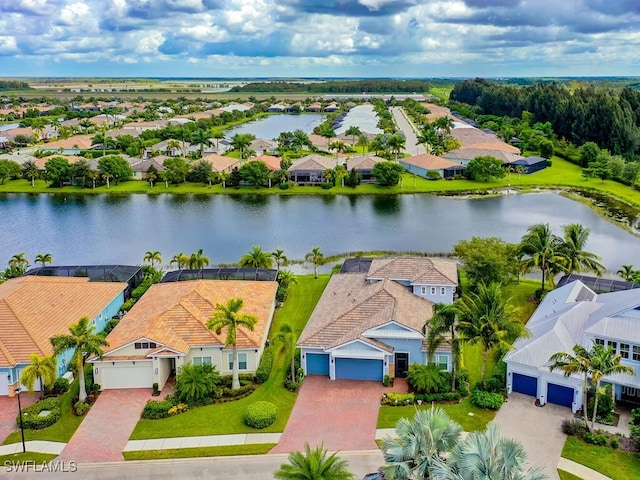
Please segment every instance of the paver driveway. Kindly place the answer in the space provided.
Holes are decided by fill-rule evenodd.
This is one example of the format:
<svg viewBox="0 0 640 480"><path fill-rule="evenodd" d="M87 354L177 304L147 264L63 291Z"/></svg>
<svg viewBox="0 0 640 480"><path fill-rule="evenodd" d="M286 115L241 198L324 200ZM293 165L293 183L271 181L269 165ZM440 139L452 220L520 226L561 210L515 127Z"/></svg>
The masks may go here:
<svg viewBox="0 0 640 480"><path fill-rule="evenodd" d="M81 463L93 462L120 461L124 459L122 452L138 420L147 400L152 398L150 389L127 389L125 390L106 390L102 392L76 432L61 454L59 459Z"/></svg>
<svg viewBox="0 0 640 480"><path fill-rule="evenodd" d="M557 467L566 438L565 434L561 430L562 420L572 418L572 414L569 408L548 404L541 408L534 405L535 398L527 395L512 393L496 415L495 422L499 424L503 436L517 440L524 446L528 456L528 464L542 466L550 480L558 480Z"/></svg>
<svg viewBox="0 0 640 480"><path fill-rule="evenodd" d="M303 449L306 441L312 448L322 443L330 451L344 450L374 450L378 448L375 442L375 434L381 395L385 390L381 383L369 381L339 380L331 381L328 377L311 375L305 379L284 432L278 445L270 453L286 453Z"/></svg>
<svg viewBox="0 0 640 480"><path fill-rule="evenodd" d="M7 436L18 429L16 422L16 418L18 414L18 401L16 397L10 398L6 396L2 396L0 399L0 445L5 440ZM39 392L32 394L21 393L21 406L23 408L36 402L39 397Z"/></svg>

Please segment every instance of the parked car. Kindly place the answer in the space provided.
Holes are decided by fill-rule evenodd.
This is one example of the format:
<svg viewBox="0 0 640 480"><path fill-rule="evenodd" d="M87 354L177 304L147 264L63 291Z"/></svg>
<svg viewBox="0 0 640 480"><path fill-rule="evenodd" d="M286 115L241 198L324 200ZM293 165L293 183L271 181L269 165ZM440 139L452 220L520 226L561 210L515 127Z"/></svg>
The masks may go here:
<svg viewBox="0 0 640 480"><path fill-rule="evenodd" d="M382 472L378 471L378 472L369 473L364 476L362 480L385 480L385 478Z"/></svg>

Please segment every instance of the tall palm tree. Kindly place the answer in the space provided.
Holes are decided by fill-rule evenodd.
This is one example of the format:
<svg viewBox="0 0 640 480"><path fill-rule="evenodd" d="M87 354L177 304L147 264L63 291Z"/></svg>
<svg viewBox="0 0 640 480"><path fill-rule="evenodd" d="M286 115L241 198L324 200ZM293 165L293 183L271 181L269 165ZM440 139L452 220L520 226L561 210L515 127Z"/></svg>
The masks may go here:
<svg viewBox="0 0 640 480"><path fill-rule="evenodd" d="M280 285L284 288L288 288L292 284L297 283L297 279L292 271L283 269L278 271L277 281L278 281Z"/></svg>
<svg viewBox="0 0 640 480"><path fill-rule="evenodd" d="M599 276L607 270L599 261L602 258L596 254L588 252L584 250L590 233L590 229L578 223L573 223L563 226L564 236L560 251L567 258L565 268L569 273L587 271L595 272Z"/></svg>
<svg viewBox="0 0 640 480"><path fill-rule="evenodd" d="M358 126L354 125L351 125L345 132L346 135L351 136L352 140L352 146L356 145L355 144L356 137L359 137L362 133L362 132Z"/></svg>
<svg viewBox="0 0 640 480"><path fill-rule="evenodd" d="M540 467L527 468L526 461L527 456L523 446L515 440L501 437L499 426L491 421L483 432L472 432L455 446L446 460L438 457L434 459L430 468L428 477L437 480L549 480Z"/></svg>
<svg viewBox="0 0 640 480"><path fill-rule="evenodd" d="M53 385L57 377L57 359L53 356L47 356L41 357L36 354L31 354L30 359L31 363L26 367L22 371L20 375L20 383L28 388L29 393L34 393L36 382L40 385L41 397L44 392L45 387L49 387Z"/></svg>
<svg viewBox="0 0 640 480"><path fill-rule="evenodd" d="M401 133L397 133L390 136L387 140L387 146L394 155L395 160L397 161L400 151L404 149L406 144L406 138Z"/></svg>
<svg viewBox="0 0 640 480"><path fill-rule="evenodd" d="M208 266L210 262L208 257L203 255L203 249L200 249L196 252L192 253L188 260L188 268L193 269L200 269Z"/></svg>
<svg viewBox="0 0 640 480"><path fill-rule="evenodd" d="M319 246L316 246L309 252L305 255L305 261L312 263L314 266L315 278L318 279L318 266L324 264L324 255L321 250Z"/></svg>
<svg viewBox="0 0 640 480"><path fill-rule="evenodd" d="M284 250L280 249L275 249L271 254L276 263L276 267L278 272L280 271L280 267L282 266L286 266L288 263L288 257L284 254Z"/></svg>
<svg viewBox="0 0 640 480"><path fill-rule="evenodd" d="M290 359L291 379L295 381L295 356L297 336L290 324L283 324L277 334L272 338L272 344L276 349L276 355L278 359L288 358Z"/></svg>
<svg viewBox="0 0 640 480"><path fill-rule="evenodd" d="M288 459L289 463L281 465L280 469L274 472L274 478L281 480L348 480L353 479L354 475L347 470L347 461L338 457L337 452L329 455L327 451L322 444L311 450L309 443L305 443L305 452L293 452L289 454Z"/></svg>
<svg viewBox="0 0 640 480"><path fill-rule="evenodd" d="M264 251L261 246L253 246L251 251L243 255L240 260L240 264L242 267L253 268L263 268L267 269L272 267L273 262L272 255L268 252Z"/></svg>
<svg viewBox="0 0 640 480"><path fill-rule="evenodd" d="M180 252L176 254L175 254L171 260L169 266L175 265L177 269L186 268L189 262L190 257L183 253L184 252Z"/></svg>
<svg viewBox="0 0 640 480"><path fill-rule="evenodd" d="M142 261L151 263L151 267L153 268L155 267L155 263L161 264L162 262L161 252L159 251L147 251Z"/></svg>
<svg viewBox="0 0 640 480"><path fill-rule="evenodd" d="M236 150L240 150L241 154L241 159L245 159L245 151L255 139L255 135L246 133L248 134L238 134L234 135L231 139L231 143L232 147Z"/></svg>
<svg viewBox="0 0 640 480"><path fill-rule="evenodd" d="M102 356L102 347L110 345L104 337L95 333L95 326L90 325L90 321L88 317L82 317L77 323L69 327L69 334L61 334L53 336L50 340L54 350L54 355L60 355L70 349L73 349L73 353L71 363L75 365L79 379L79 401L85 403L87 396L85 382L84 370L85 358L90 355Z"/></svg>
<svg viewBox="0 0 640 480"><path fill-rule="evenodd" d="M385 461L382 470L386 477L398 480L406 480L416 478L430 478L429 470L435 460L440 454L450 451L460 440L462 429L458 423L450 419L444 410L438 407L424 410L418 410L413 419L401 418L397 423L395 429L395 438L388 437L384 439L382 448Z"/></svg>
<svg viewBox="0 0 640 480"><path fill-rule="evenodd" d="M240 388L238 372L238 360L236 339L238 327L243 327L253 332L254 327L258 320L254 315L239 313L245 302L240 298L235 299L229 299L225 305L217 303L213 313L207 324L207 328L214 331L219 335L222 333L222 329L226 328L225 346L232 346L232 389L236 389Z"/></svg>
<svg viewBox="0 0 640 480"><path fill-rule="evenodd" d="M212 144L211 140L212 136L210 132L206 130L198 129L191 133L190 139L192 144L200 146L200 157L202 157L204 152L204 146L211 146Z"/></svg>
<svg viewBox="0 0 640 480"><path fill-rule="evenodd" d="M10 266L23 267L25 268L29 266L29 261L26 257L26 253L25 252L21 252L21 253L13 255L9 261L8 263Z"/></svg>
<svg viewBox="0 0 640 480"><path fill-rule="evenodd" d="M172 139L167 142L167 153L171 156L175 155L175 150L176 150L181 148L181 142L177 140L173 139ZM183 150L181 155L186 156L185 152Z"/></svg>
<svg viewBox="0 0 640 480"><path fill-rule="evenodd" d="M536 267L540 269L542 273L541 289L545 289L547 277L551 272L563 269L566 264L566 258L562 254L562 246L563 242L561 238L553 234L548 223L533 225L527 229L527 233L523 236L518 247L519 253L523 258L521 262L521 269L525 272L529 272L532 268Z"/></svg>
<svg viewBox="0 0 640 480"><path fill-rule="evenodd" d="M463 341L475 344L480 343L483 349L483 355L481 371L481 382L484 386L486 361L489 351L498 346L509 348L516 339L528 335L526 328L519 320L513 317L507 307L509 301L503 297L501 285L495 281L488 285L481 282L477 287L477 292L470 292L461 299L459 306L459 315L458 329Z"/></svg>
<svg viewBox="0 0 640 480"><path fill-rule="evenodd" d="M428 354L430 358L430 363L433 362L433 356L438 347L446 340L450 341L452 352L452 382L451 391L456 391L455 381L456 373L456 369L459 359L460 350L459 339L456 334L457 320L457 312L458 304L435 304L433 307L433 317L428 321L427 328L427 336Z"/></svg>
<svg viewBox="0 0 640 480"><path fill-rule="evenodd" d="M44 267L48 264L52 264L52 254L48 253L44 254L41 253L36 255L34 263L39 263Z"/></svg>
<svg viewBox="0 0 640 480"><path fill-rule="evenodd" d="M622 265L621 269L619 269L616 273L627 282L633 282L636 272L634 269L632 264L625 264L627 265Z"/></svg>

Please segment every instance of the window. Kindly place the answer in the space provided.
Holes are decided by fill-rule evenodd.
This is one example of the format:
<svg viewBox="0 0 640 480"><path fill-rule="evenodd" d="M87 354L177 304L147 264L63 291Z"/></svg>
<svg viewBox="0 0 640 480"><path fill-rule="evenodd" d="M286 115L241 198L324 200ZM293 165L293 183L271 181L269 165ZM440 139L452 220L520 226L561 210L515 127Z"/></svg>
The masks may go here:
<svg viewBox="0 0 640 480"><path fill-rule="evenodd" d="M628 359L629 357L630 344L621 343L620 344L620 350L619 352L621 356L621 358Z"/></svg>
<svg viewBox="0 0 640 480"><path fill-rule="evenodd" d="M431 295L436 295L436 287L431 287Z"/></svg>
<svg viewBox="0 0 640 480"><path fill-rule="evenodd" d="M155 342L137 342L133 345L135 349L155 349L157 346Z"/></svg>
<svg viewBox="0 0 640 480"><path fill-rule="evenodd" d="M425 286L421 286L421 295L426 295L427 293L427 287Z"/></svg>
<svg viewBox="0 0 640 480"><path fill-rule="evenodd" d="M445 354L439 354L437 355L436 356L436 363L440 368L442 370L448 370L449 362L449 356Z"/></svg>
<svg viewBox="0 0 640 480"><path fill-rule="evenodd" d="M640 361L640 346L633 345L633 354L632 359L635 361Z"/></svg>
<svg viewBox="0 0 640 480"><path fill-rule="evenodd" d="M617 342L613 341L607 341L607 346L612 347L612 348L614 352L617 351Z"/></svg>
<svg viewBox="0 0 640 480"><path fill-rule="evenodd" d="M247 354L245 353L238 353L238 369L241 370L247 370ZM228 360L229 370L233 370L233 354L229 352L228 356Z"/></svg>
<svg viewBox="0 0 640 480"><path fill-rule="evenodd" d="M605 344L604 339L599 338L595 338L595 344L604 346Z"/></svg>
<svg viewBox="0 0 640 480"><path fill-rule="evenodd" d="M445 287L441 287L440 291L440 295L444 296L446 293L446 289Z"/></svg>
<svg viewBox="0 0 640 480"><path fill-rule="evenodd" d="M193 365L212 365L212 362L211 357L207 356L203 357L193 357Z"/></svg>

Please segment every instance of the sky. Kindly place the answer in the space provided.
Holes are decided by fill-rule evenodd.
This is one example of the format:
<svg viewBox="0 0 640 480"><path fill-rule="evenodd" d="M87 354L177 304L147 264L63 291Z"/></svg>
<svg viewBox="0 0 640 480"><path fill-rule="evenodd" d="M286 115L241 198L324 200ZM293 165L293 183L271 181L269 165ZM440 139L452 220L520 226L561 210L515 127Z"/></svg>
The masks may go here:
<svg viewBox="0 0 640 480"><path fill-rule="evenodd" d="M640 0L0 0L0 76L216 77L424 77L629 76L640 75Z"/></svg>

